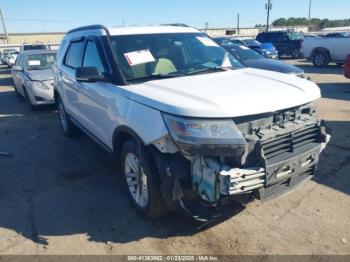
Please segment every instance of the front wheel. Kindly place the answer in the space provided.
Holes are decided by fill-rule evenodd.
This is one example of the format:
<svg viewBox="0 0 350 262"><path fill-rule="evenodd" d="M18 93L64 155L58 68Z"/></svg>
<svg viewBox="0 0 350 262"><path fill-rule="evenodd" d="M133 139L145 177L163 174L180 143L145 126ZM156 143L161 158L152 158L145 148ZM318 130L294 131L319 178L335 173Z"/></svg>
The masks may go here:
<svg viewBox="0 0 350 262"><path fill-rule="evenodd" d="M298 49L294 49L291 53L291 57L294 59L300 58L299 57L299 50Z"/></svg>
<svg viewBox="0 0 350 262"><path fill-rule="evenodd" d="M132 205L138 213L144 216L154 218L158 218L166 214L168 211L160 191L160 183L152 159L144 151L141 145L139 145L133 140L129 140L124 143L121 151L120 160L121 171L124 178L129 198Z"/></svg>
<svg viewBox="0 0 350 262"><path fill-rule="evenodd" d="M23 87L24 97L27 102L28 103L30 108L32 111L36 111L38 109L36 105L33 104L27 91L25 87Z"/></svg>
<svg viewBox="0 0 350 262"><path fill-rule="evenodd" d="M66 111L62 101L58 96L57 100L58 112L58 116L59 122L65 136L68 137L72 137L76 136L77 132L77 128L75 127Z"/></svg>
<svg viewBox="0 0 350 262"><path fill-rule="evenodd" d="M19 93L19 92L15 84L13 83L15 94L17 97L22 98L24 97Z"/></svg>

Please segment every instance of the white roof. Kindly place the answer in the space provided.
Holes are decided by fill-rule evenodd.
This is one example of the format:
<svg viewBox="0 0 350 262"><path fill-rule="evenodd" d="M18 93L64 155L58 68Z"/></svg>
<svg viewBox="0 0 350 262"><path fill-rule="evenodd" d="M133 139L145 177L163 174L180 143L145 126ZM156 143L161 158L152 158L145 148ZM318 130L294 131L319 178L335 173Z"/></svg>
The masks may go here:
<svg viewBox="0 0 350 262"><path fill-rule="evenodd" d="M116 27L108 28L110 33L110 35L128 35L143 34L147 34L168 33L196 33L200 32L200 31L194 28L181 26L132 26L128 27Z"/></svg>

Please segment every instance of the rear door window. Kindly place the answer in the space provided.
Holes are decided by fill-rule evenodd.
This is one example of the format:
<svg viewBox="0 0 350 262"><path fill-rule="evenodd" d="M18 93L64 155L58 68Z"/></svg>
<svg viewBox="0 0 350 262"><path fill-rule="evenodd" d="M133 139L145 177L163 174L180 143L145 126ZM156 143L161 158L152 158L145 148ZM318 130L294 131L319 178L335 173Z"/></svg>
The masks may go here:
<svg viewBox="0 0 350 262"><path fill-rule="evenodd" d="M84 45L84 40L76 42L71 42L67 52L66 55L64 64L67 65L67 66L75 69L82 66L82 61Z"/></svg>

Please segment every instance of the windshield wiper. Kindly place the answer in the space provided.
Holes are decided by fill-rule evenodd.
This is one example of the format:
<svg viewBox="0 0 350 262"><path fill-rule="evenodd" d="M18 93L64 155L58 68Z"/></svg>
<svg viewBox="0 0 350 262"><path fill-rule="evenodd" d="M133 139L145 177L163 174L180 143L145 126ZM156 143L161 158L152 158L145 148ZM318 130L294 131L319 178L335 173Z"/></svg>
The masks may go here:
<svg viewBox="0 0 350 262"><path fill-rule="evenodd" d="M134 81L152 80L162 79L178 77L184 75L178 74L151 74L153 75L148 75L143 77L133 78L126 79L126 80L131 82Z"/></svg>
<svg viewBox="0 0 350 262"><path fill-rule="evenodd" d="M192 75L204 73L209 72L219 72L226 71L234 68L230 67L207 67L209 68L204 68L196 70L191 71L186 73L185 75Z"/></svg>

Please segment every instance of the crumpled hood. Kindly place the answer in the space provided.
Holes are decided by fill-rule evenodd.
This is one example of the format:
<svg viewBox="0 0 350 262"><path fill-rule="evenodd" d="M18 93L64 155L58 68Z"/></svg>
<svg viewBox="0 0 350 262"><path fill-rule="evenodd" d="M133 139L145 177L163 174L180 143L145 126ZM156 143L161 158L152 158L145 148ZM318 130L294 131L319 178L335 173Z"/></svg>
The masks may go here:
<svg viewBox="0 0 350 262"><path fill-rule="evenodd" d="M37 70L27 71L26 73L29 78L34 81L38 81L53 80L54 78L54 74L52 69L46 69L44 70Z"/></svg>
<svg viewBox="0 0 350 262"><path fill-rule="evenodd" d="M125 86L125 96L132 100L171 114L183 116L210 118L226 118L251 115L272 112L305 104L320 98L320 90L317 85L312 82L296 77L270 71L247 68L239 70L232 70L223 72L167 79L151 81L140 84Z"/></svg>
<svg viewBox="0 0 350 262"><path fill-rule="evenodd" d="M257 60L248 60L244 61L244 64L249 67L261 69L274 71L289 74L303 74L304 72L303 70L295 66L291 65L288 64L281 61L268 59L261 59Z"/></svg>

